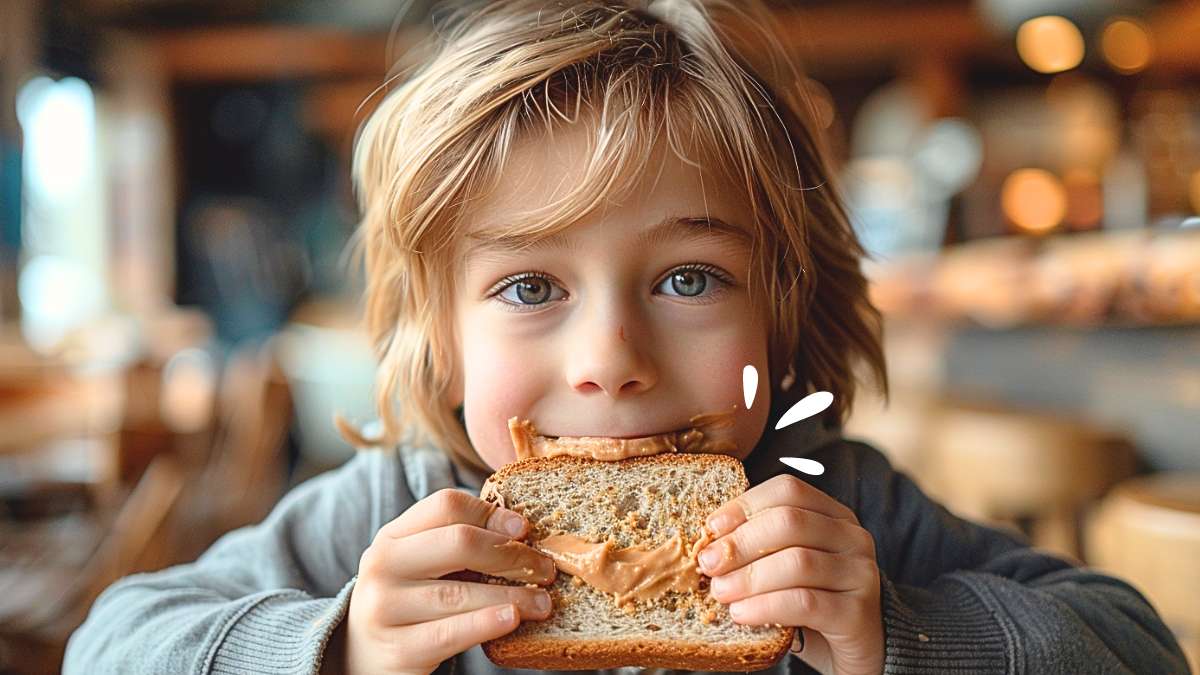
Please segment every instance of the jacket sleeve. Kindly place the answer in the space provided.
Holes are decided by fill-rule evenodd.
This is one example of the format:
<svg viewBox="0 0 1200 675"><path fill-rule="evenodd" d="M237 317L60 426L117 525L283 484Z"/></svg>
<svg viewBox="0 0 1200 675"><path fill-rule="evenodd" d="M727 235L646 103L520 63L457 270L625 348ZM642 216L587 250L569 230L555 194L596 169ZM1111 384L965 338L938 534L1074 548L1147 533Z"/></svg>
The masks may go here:
<svg viewBox="0 0 1200 675"><path fill-rule="evenodd" d="M870 446L854 443L859 488L853 491L861 524L874 535L881 574L887 673L944 672L1047 673L1188 673L1188 667L1178 643L1147 600L1128 583L1031 547L1025 538L958 518L924 494L905 474L893 470L886 458Z"/></svg>
<svg viewBox="0 0 1200 675"><path fill-rule="evenodd" d="M84 623L70 637L64 659L64 673L317 673L327 639L345 614L361 554L381 525L381 514L400 512L404 481L395 478L400 464L384 450L364 450L340 468L307 481L289 492L262 523L227 533L195 562L121 579L99 595Z"/></svg>

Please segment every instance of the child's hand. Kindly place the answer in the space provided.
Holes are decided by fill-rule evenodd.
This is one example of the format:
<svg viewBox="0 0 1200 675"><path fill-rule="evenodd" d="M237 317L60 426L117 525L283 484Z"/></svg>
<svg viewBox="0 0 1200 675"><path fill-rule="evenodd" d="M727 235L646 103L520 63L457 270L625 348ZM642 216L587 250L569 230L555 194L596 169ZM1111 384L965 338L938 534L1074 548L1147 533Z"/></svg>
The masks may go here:
<svg viewBox="0 0 1200 675"><path fill-rule="evenodd" d="M361 558L357 582L352 592L345 631L345 657L348 673L429 674L439 663L484 641L505 635L515 629L521 619L545 619L550 613L550 597L544 589L439 579L442 575L466 569L530 583L548 584L555 578L554 562L517 540L527 534L528 522L515 512L495 506L458 490L444 489L421 500L380 530Z"/></svg>
<svg viewBox="0 0 1200 675"><path fill-rule="evenodd" d="M712 577L710 592L717 601L727 604L736 623L761 625L773 623L805 628L806 645L799 656L820 672L842 675L881 674L884 654L879 575L872 536L860 526L852 511L827 495L791 475L780 475L753 488L714 511L706 523L716 539L700 553L701 570ZM705 554L712 552L712 563Z"/></svg>

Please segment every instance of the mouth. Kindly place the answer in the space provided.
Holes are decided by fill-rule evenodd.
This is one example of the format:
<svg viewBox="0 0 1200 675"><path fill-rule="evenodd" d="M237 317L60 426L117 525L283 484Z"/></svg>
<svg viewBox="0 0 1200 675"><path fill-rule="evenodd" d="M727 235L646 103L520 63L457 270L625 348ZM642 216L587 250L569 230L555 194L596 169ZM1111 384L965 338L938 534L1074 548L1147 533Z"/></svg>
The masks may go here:
<svg viewBox="0 0 1200 675"><path fill-rule="evenodd" d="M558 434L538 428L537 434L547 439L576 438L601 438L625 440L636 440L657 438L673 435L678 438L694 430L702 430L706 437L718 437L728 435L729 429L734 423L734 416L738 407L734 405L732 409L719 409L695 414L688 418L686 422L674 427L648 432L640 431L633 434L623 430L630 428L628 424L614 423L608 426L608 430L597 433L572 433ZM605 424L599 424L599 429L605 429ZM622 430L618 433L612 433L612 430Z"/></svg>
<svg viewBox="0 0 1200 675"><path fill-rule="evenodd" d="M532 421L514 416L508 419L508 429L517 459L566 455L610 461L669 452L699 453L710 452L729 454L737 450L737 442L732 433L735 409L698 414L690 418L687 427L647 434L607 433L592 435L550 435L544 431L539 432ZM622 425L612 424L610 430L618 429Z"/></svg>
<svg viewBox="0 0 1200 675"><path fill-rule="evenodd" d="M630 440L649 438L674 434L682 432L686 430L685 428L678 428L673 430L648 433L624 434L626 435L616 434L593 433L571 434L555 435L547 433L543 434L546 438L581 438L585 437L594 438L608 438Z"/></svg>

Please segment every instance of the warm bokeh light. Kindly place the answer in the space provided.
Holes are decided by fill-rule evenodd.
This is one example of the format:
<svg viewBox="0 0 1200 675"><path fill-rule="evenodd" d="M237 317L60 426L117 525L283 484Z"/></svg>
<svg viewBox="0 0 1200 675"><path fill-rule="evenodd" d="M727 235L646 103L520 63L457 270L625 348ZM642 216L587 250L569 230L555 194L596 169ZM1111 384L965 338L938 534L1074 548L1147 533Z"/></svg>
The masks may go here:
<svg viewBox="0 0 1200 675"><path fill-rule="evenodd" d="M1051 231L1062 222L1067 210L1067 198L1066 191L1061 181L1050 172L1040 169L1027 168L1015 171L1004 181L1001 192L1001 207L1006 216L1019 230L1035 233L1041 233Z"/></svg>
<svg viewBox="0 0 1200 675"><path fill-rule="evenodd" d="M1189 186L1189 194L1192 208L1194 212L1200 214L1200 170L1196 170L1191 176Z"/></svg>
<svg viewBox="0 0 1200 675"><path fill-rule="evenodd" d="M1153 55L1153 44L1150 34L1142 24L1130 18L1121 17L1111 20L1104 28L1101 39L1102 53L1109 64L1118 71L1126 74L1140 72L1148 65Z"/></svg>
<svg viewBox="0 0 1200 675"><path fill-rule="evenodd" d="M1084 55L1084 40L1078 28L1069 20L1060 16L1042 16L1025 21L1017 31L1016 43L1018 52L1023 61L1031 68L1041 73L1056 73L1065 71L1080 65Z"/></svg>
<svg viewBox="0 0 1200 675"><path fill-rule="evenodd" d="M162 420L173 430L186 433L200 431L211 416L217 375L215 363L207 351L196 348L187 348L176 353L170 358L161 375L161 383L159 407Z"/></svg>

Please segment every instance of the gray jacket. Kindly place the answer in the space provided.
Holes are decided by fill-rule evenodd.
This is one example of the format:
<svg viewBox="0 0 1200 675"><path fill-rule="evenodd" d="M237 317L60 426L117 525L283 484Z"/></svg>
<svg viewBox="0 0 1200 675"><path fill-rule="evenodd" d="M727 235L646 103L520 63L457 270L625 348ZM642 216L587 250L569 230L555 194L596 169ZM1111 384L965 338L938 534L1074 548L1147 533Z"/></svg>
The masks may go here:
<svg viewBox="0 0 1200 675"><path fill-rule="evenodd" d="M875 540L881 577L887 673L1188 673L1179 645L1147 601L1127 583L1031 548L1020 537L959 519L925 496L907 476L892 469L885 457L869 445L845 440L811 421L768 433L745 463L752 486L789 469L777 457L806 455L826 465L822 477L797 475L853 509ZM362 451L342 467L312 479L289 492L262 523L227 533L195 562L122 579L104 591L67 645L64 670L68 675L100 673L316 673L329 635L346 613L360 557L378 529L420 499L445 486L477 493L484 476L462 470L435 448L403 447ZM477 646L442 664L439 671L475 674L520 673L495 667ZM790 653L765 673L814 672Z"/></svg>

